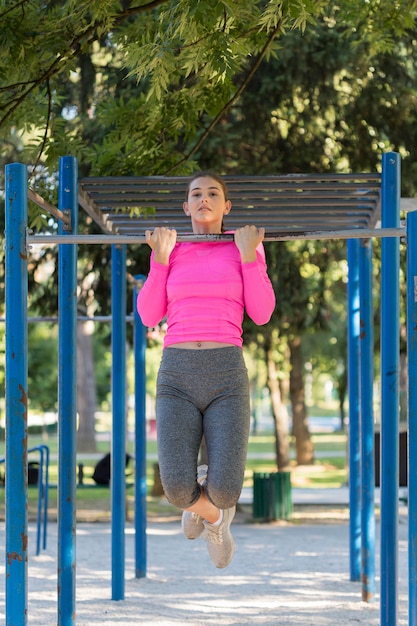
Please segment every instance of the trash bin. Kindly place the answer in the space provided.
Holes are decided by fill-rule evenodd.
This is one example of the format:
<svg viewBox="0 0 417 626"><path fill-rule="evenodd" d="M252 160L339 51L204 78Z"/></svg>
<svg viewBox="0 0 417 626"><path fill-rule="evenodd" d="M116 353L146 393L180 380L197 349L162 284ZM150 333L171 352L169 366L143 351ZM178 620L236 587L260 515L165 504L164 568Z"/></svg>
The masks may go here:
<svg viewBox="0 0 417 626"><path fill-rule="evenodd" d="M291 480L290 472L275 472L271 473L261 472L254 472L253 477L253 516L255 520L268 522L280 519L286 520L290 518L293 510L292 503Z"/></svg>

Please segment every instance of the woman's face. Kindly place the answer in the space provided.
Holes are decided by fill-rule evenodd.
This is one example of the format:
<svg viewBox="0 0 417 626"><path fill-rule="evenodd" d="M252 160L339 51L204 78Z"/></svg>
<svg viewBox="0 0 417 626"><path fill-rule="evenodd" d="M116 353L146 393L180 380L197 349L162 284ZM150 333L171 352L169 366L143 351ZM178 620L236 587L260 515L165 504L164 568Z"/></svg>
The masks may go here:
<svg viewBox="0 0 417 626"><path fill-rule="evenodd" d="M230 201L226 201L223 189L219 182L210 177L201 177L192 181L188 195L188 200L183 205L184 212L191 217L193 232L196 234L216 234L221 233L223 216L230 212L232 206Z"/></svg>

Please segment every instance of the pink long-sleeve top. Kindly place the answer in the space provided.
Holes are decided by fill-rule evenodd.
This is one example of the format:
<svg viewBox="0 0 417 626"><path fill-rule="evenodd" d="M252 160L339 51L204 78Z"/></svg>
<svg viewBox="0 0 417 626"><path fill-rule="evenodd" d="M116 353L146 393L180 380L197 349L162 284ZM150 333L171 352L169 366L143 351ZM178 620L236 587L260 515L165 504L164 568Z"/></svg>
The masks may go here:
<svg viewBox="0 0 417 626"><path fill-rule="evenodd" d="M167 317L167 332L164 339L164 348L181 342L204 341L227 343L242 347L242 323L245 309L250 318L258 325L263 325L269 321L275 306L275 295L267 273L263 244L257 247L257 260L250 263L241 263L239 250L233 242L185 242L177 243L170 256L169 265L163 265L155 261L152 252L149 275L137 297L137 309L144 326L154 327Z"/></svg>

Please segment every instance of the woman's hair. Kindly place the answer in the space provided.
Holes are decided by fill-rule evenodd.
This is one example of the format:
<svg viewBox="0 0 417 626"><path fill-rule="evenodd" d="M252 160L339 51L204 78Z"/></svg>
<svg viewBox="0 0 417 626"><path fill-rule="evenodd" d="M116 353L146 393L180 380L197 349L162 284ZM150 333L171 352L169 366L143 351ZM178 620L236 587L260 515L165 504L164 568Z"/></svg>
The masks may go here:
<svg viewBox="0 0 417 626"><path fill-rule="evenodd" d="M192 182L198 178L205 177L209 177L215 180L219 184L222 189L226 202L228 199L228 191L227 186L225 182L221 176L215 172L208 170L200 171L193 174L188 183L186 191L186 196L185 198L187 202L190 189Z"/></svg>

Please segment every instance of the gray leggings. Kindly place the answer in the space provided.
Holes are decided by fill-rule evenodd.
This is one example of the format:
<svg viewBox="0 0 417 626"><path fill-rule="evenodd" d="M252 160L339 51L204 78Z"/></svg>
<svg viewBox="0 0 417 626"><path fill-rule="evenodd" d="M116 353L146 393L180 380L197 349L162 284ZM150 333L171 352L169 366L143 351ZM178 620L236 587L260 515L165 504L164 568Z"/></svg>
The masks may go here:
<svg viewBox="0 0 417 626"><path fill-rule="evenodd" d="M238 501L243 483L250 424L250 406L248 376L242 352L239 347L227 347L204 350L170 348L164 349L157 381L156 409L158 453L161 478L165 494L168 500L178 508L187 509L199 499L201 489L196 479L196 471L201 440L204 434L207 447L208 461L208 471L206 493L211 502L220 509L230 508Z"/></svg>

